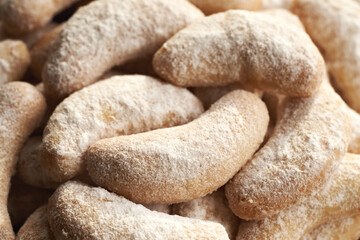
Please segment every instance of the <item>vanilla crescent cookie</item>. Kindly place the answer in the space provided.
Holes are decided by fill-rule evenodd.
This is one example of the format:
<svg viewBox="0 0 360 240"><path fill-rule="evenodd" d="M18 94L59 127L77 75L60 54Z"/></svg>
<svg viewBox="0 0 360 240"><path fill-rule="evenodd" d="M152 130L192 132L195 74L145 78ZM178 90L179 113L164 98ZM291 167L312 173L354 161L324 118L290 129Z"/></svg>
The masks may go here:
<svg viewBox="0 0 360 240"><path fill-rule="evenodd" d="M52 52L49 56L43 70L43 80L47 94L53 95L62 98L94 82L104 73L115 65L119 65L127 61L139 58L153 54L165 41L178 31L190 23L202 18L204 13L185 0L170 1L166 0L129 0L125 1L113 0L97 0L81 8L67 21L54 44Z"/></svg>
<svg viewBox="0 0 360 240"><path fill-rule="evenodd" d="M45 110L46 106L45 100L42 94L36 90L37 89L28 83L20 82L11 82L0 86L0 170L0 239L9 240L14 238L14 233L10 221L7 206L7 202L10 185L10 180L14 171L19 151L27 138L35 128L40 121Z"/></svg>
<svg viewBox="0 0 360 240"><path fill-rule="evenodd" d="M299 16L307 31L314 41L322 51L329 71L333 77L336 84L341 90L342 96L349 105L351 107L360 113L360 53L358 49L360 49L360 4L352 0L296 0L292 7L292 11Z"/></svg>
<svg viewBox="0 0 360 240"><path fill-rule="evenodd" d="M297 27L264 13L251 12L240 10L230 10L224 13L215 14L200 21L192 24L180 31L167 41L154 56L153 63L154 68L159 76L176 85L190 87L220 86L235 82L247 83L266 91L275 91L287 95L304 97L312 95L319 87L325 72L324 62L320 53L307 34Z"/></svg>
<svg viewBox="0 0 360 240"><path fill-rule="evenodd" d="M85 163L82 156L88 147L100 139L142 132L164 127L168 127L186 123L199 116L204 111L201 102L187 90L161 82L154 78L140 75L125 75L121 76L115 76L92 85L77 92L68 97L55 109L44 130L42 148L40 152L40 162L46 174L56 181L61 182L71 179L85 170Z"/></svg>
<svg viewBox="0 0 360 240"><path fill-rule="evenodd" d="M87 169L92 180L98 185L138 203L174 203L186 201L202 197L224 185L254 153L262 142L267 129L269 118L265 104L254 94L240 90L236 90L226 95L216 102L209 110L193 121L181 126L161 129L144 133L105 139L98 141L90 147L84 157L87 162Z"/></svg>
<svg viewBox="0 0 360 240"><path fill-rule="evenodd" d="M255 11L262 7L262 0L229 0L225 1L211 0L188 0L200 9L207 15L213 14L214 13L226 11L232 9L238 9L251 10Z"/></svg>
<svg viewBox="0 0 360 240"><path fill-rule="evenodd" d="M67 7L78 0L38 0L34 1L30 0L2 0L0 3L0 18L3 22L3 28L6 33L14 36L19 37L29 33L38 29L44 26L51 21L54 15Z"/></svg>
<svg viewBox="0 0 360 240"><path fill-rule="evenodd" d="M213 222L174 216L149 210L141 205L133 203L125 198L109 192L101 188L92 188L80 183L70 181L59 187L53 196L50 198L48 206L48 215L50 226L57 240L71 240L79 239L96 240L100 239L115 240L119 239L130 240L167 240L184 239L225 240L229 239L223 226Z"/></svg>
<svg viewBox="0 0 360 240"><path fill-rule="evenodd" d="M258 240L267 239L297 240L312 230L325 223L357 215L360 213L360 155L350 154L346 154L344 159L339 168L324 189L304 199L292 206L279 212L277 215L258 221L245 221L241 222L237 238L239 240L247 240L254 239Z"/></svg>
<svg viewBox="0 0 360 240"><path fill-rule="evenodd" d="M338 167L346 151L350 141L351 127L347 106L325 80L318 93L312 97L304 98L293 98L289 97L283 100L274 132L268 141L226 186L226 194L231 208L236 215L244 219L262 219L275 214L287 207L321 189Z"/></svg>
<svg viewBox="0 0 360 240"><path fill-rule="evenodd" d="M31 214L24 224L20 229L18 233L17 232L16 240L55 240L55 238L52 233L48 222L47 209L47 205L42 205L44 206L39 207L35 212Z"/></svg>
<svg viewBox="0 0 360 240"><path fill-rule="evenodd" d="M30 63L30 55L28 50L26 46L22 41L16 40L5 40L0 42L0 84L12 81L20 81L24 75Z"/></svg>

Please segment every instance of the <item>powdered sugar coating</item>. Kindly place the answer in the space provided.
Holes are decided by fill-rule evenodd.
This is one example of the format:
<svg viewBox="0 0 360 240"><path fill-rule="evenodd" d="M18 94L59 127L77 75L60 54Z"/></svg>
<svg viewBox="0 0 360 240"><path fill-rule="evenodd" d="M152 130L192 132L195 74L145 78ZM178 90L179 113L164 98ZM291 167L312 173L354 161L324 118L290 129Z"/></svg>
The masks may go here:
<svg viewBox="0 0 360 240"><path fill-rule="evenodd" d="M226 198L224 188L220 188L214 192L202 198L196 199L186 202L172 205L173 214L179 215L185 217L194 218L198 219L211 221L220 223L224 226L228 234L230 239L235 240L237 232L240 221L240 219L235 216L230 209Z"/></svg>
<svg viewBox="0 0 360 240"><path fill-rule="evenodd" d="M209 110L193 121L185 125L157 130L144 133L105 139L99 141L90 147L84 157L87 161L87 168L90 176L95 183L138 203L173 203L186 201L205 196L226 183L254 153L262 142L268 125L269 117L265 104L254 94L240 90L236 90L219 99Z"/></svg>
<svg viewBox="0 0 360 240"><path fill-rule="evenodd" d="M262 0L229 0L225 1L211 0L188 0L200 9L207 15L213 14L214 13L226 11L230 9L235 9L254 10L252 11L257 10L261 7L262 3Z"/></svg>
<svg viewBox="0 0 360 240"><path fill-rule="evenodd" d="M321 225L307 234L300 239L303 240L358 240L360 236L360 214L355 216L349 217L344 219L340 219L332 220L328 222Z"/></svg>
<svg viewBox="0 0 360 240"><path fill-rule="evenodd" d="M48 213L50 225L55 235L57 240L87 239L88 240L102 239L113 240L117 239L132 240L168 240L183 239L224 240L228 238L224 227L217 223L175 216L148 210L144 206L133 203L120 196L114 194L100 188L91 188L85 185L74 182L67 182L59 188L49 201Z"/></svg>
<svg viewBox="0 0 360 240"><path fill-rule="evenodd" d="M201 102L186 89L163 83L154 78L140 75L124 75L110 78L96 83L73 94L64 100L55 110L48 122L43 135L43 147L40 153L41 164L46 173L53 179L57 181L63 181L68 180L85 170L84 162L82 156L88 147L100 139L142 132L164 127L168 127L186 123L200 115L204 111Z"/></svg>
<svg viewBox="0 0 360 240"><path fill-rule="evenodd" d="M0 84L12 81L20 81L24 75L30 62L30 55L26 46L22 41L16 40L5 40L0 42Z"/></svg>
<svg viewBox="0 0 360 240"><path fill-rule="evenodd" d="M299 31L298 27L263 13L258 13L239 10L230 10L224 13L214 14L196 23L192 24L180 31L165 43L155 55L153 61L155 71L163 78L176 85L183 86L217 86L226 85L233 82L243 82L257 87L263 90L277 91L286 95L299 96L308 96L314 93L319 87L324 75L324 62L318 50L304 31Z"/></svg>
<svg viewBox="0 0 360 240"><path fill-rule="evenodd" d="M360 155L346 154L339 168L324 189L317 193L280 212L278 215L258 221L241 222L237 238L242 240L255 239L253 240L270 239L297 240L310 231L323 224L332 220L349 217L360 213L360 204L359 200L360 196Z"/></svg>
<svg viewBox="0 0 360 240"><path fill-rule="evenodd" d="M14 238L14 234L12 228L7 210L7 201L10 185L10 179L13 173L16 163L18 154L27 137L29 136L41 119L46 107L45 98L32 85L22 82L11 82L0 86L0 144L0 171L0 239L8 240Z"/></svg>
<svg viewBox="0 0 360 240"><path fill-rule="evenodd" d="M316 95L308 98L288 98L283 100L278 122L269 140L226 186L226 193L231 208L236 215L244 219L261 219L273 215L322 188L339 165L346 151L350 140L351 127L346 104L325 81Z"/></svg>
<svg viewBox="0 0 360 240"><path fill-rule="evenodd" d="M112 67L133 59L151 55L170 37L188 24L203 17L202 12L184 0L129 0L125 1L113 0L99 0L92 2L86 6L81 8L68 20L54 45L54 51L50 54L47 62L44 67L43 76L46 92L55 96L63 97L92 83Z"/></svg>
<svg viewBox="0 0 360 240"><path fill-rule="evenodd" d="M53 16L60 11L78 0L38 0L34 1L22 0L2 0L0 3L0 17L4 23L3 28L7 33L13 36L19 37L38 29L44 26L49 22L50 22Z"/></svg>
<svg viewBox="0 0 360 240"><path fill-rule="evenodd" d="M360 4L352 0L298 0L293 3L292 11L299 16L309 34L322 51L329 70L337 85L342 91L343 97L350 107L360 112Z"/></svg>
<svg viewBox="0 0 360 240"><path fill-rule="evenodd" d="M39 208L33 213L31 214L24 224L20 229L18 233L17 232L16 240L55 240L55 238L52 233L48 222L47 209L47 205L44 205Z"/></svg>

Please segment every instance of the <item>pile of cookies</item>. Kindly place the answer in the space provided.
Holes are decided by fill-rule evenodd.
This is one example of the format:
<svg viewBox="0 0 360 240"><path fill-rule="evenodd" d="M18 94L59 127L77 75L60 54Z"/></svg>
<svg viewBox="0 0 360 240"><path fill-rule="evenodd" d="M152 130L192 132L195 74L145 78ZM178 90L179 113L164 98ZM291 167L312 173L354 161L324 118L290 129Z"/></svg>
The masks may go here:
<svg viewBox="0 0 360 240"><path fill-rule="evenodd" d="M1 0L0 8L0 240L124 239L354 239L360 238L360 0L224 0L72 0L50 1Z"/></svg>

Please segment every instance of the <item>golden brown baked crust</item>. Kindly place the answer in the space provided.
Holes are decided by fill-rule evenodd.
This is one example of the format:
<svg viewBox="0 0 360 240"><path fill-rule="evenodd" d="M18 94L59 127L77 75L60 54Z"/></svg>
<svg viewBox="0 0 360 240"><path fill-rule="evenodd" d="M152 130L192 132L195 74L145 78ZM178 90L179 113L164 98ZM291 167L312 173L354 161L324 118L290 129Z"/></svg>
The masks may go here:
<svg viewBox="0 0 360 240"><path fill-rule="evenodd" d="M191 25L180 31L165 43L155 55L153 61L154 68L160 77L176 85L189 87L204 86L217 86L226 85L233 82L242 82L247 83L266 91L274 91L293 96L311 96L319 87L325 72L324 62L320 53L307 34L296 26L284 22L268 14L251 12L239 10L230 10L224 13L215 14Z"/></svg>
<svg viewBox="0 0 360 240"><path fill-rule="evenodd" d="M88 147L100 139L142 132L164 127L168 127L186 123L199 116L204 111L201 102L187 90L161 82L154 78L140 75L124 75L110 78L87 87L73 94L64 100L55 110L49 120L43 134L43 144L40 153L41 165L46 173L54 180L59 182L69 180L85 170L85 163L82 156Z"/></svg>
<svg viewBox="0 0 360 240"><path fill-rule="evenodd" d="M360 53L358 49L360 49L360 5L356 2L352 0L296 0L292 7L292 11L299 16L309 34L322 51L328 68L336 83L343 93L342 96L349 105L351 107L360 113Z"/></svg>
<svg viewBox="0 0 360 240"><path fill-rule="evenodd" d="M239 240L247 240L252 239L256 240L269 239L296 240L300 239L304 235L322 224L332 220L344 218L359 214L360 210L360 155L346 154L344 159L339 168L324 189L319 192L314 194L308 198L302 200L296 204L280 212L275 216L258 221L241 222L237 238Z"/></svg>
<svg viewBox="0 0 360 240"><path fill-rule="evenodd" d="M72 182L67 182L59 188L49 200L48 213L50 226L57 240L73 240L77 239L96 240L100 239L115 240L121 239L126 240L141 240L145 239L150 240L178 240L182 239L197 240L226 240L228 237L224 227L217 223L175 216L157 212L147 209L142 205L133 203L123 197L117 195L109 192L101 188L92 188L80 183Z"/></svg>
<svg viewBox="0 0 360 240"><path fill-rule="evenodd" d="M231 208L236 215L244 219L262 219L275 214L287 207L321 189L338 167L346 151L350 140L351 126L346 105L343 101L325 81L316 95L308 98L287 98L283 100L278 122L269 140L226 186L226 193Z"/></svg>
<svg viewBox="0 0 360 240"><path fill-rule="evenodd" d="M170 1L166 0L129 0L125 1L111 0L97 0L81 8L67 21L54 44L53 52L49 56L43 71L43 79L46 93L62 98L94 82L104 73L115 65L119 65L129 60L151 55L170 37L188 24L203 17L202 12L185 0Z"/></svg>
<svg viewBox="0 0 360 240"><path fill-rule="evenodd" d="M37 91L35 87L27 83L21 82L11 82L0 86L0 144L0 171L0 236L3 236L5 240L14 238L12 228L7 210L7 201L10 185L10 179L15 167L19 151L27 138L35 128L41 119L46 107L45 99L41 93Z"/></svg>
<svg viewBox="0 0 360 240"><path fill-rule="evenodd" d="M206 112L190 123L180 126L155 130L149 132L100 140L90 147L84 157L87 162L87 168L90 176L95 183L127 198L133 201L141 203L175 203L202 197L224 185L246 162L254 153L262 142L268 125L269 117L265 104L254 94L241 90L236 90L221 98Z"/></svg>

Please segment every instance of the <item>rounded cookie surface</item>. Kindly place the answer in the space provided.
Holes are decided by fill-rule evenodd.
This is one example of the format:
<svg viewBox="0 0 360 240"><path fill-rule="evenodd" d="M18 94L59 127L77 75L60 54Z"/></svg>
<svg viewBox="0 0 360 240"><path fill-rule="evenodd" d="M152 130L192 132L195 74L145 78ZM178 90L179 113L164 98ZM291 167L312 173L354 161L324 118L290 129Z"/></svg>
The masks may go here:
<svg viewBox="0 0 360 240"><path fill-rule="evenodd" d="M87 168L90 176L95 183L105 188L124 196L133 201L141 203L175 203L202 197L225 184L255 152L262 142L269 122L269 117L265 104L254 94L240 90L236 90L219 99L209 110L193 121L185 125L157 130L144 133L105 139L99 141L90 147L84 157L87 161Z"/></svg>
<svg viewBox="0 0 360 240"><path fill-rule="evenodd" d="M64 100L55 110L50 118L44 131L42 148L40 152L40 161L45 173L54 180L59 182L68 180L83 172L85 168L82 156L88 147L100 139L142 132L164 127L168 127L186 123L200 115L204 111L201 102L187 90L161 82L154 78L140 75L125 75L112 77L94 84L75 93Z"/></svg>

